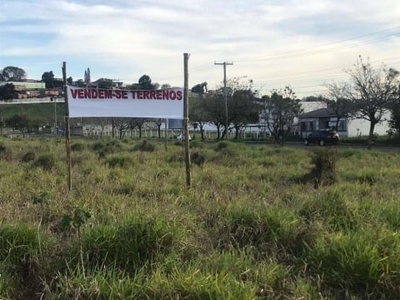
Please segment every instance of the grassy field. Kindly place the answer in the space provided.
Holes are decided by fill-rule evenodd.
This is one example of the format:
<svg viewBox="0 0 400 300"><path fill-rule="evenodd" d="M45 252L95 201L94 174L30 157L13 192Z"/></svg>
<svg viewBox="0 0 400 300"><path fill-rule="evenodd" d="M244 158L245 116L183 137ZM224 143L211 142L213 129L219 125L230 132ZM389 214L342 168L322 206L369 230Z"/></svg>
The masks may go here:
<svg viewBox="0 0 400 300"><path fill-rule="evenodd" d="M399 154L347 149L248 147L238 143L225 142L206 144L192 141L192 188L186 188L182 146L170 144L167 150L160 144L129 139L121 140L72 140L72 172L73 190L69 193L66 188L65 144L63 140L19 140L1 139L0 144L0 299L253 299L398 299L400 292L400 214Z"/></svg>

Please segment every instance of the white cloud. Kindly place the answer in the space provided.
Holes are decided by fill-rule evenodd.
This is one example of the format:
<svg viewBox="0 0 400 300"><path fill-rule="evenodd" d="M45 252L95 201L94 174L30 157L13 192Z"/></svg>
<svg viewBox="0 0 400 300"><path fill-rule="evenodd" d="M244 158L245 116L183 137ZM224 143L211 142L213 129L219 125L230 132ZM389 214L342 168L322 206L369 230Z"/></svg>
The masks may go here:
<svg viewBox="0 0 400 300"><path fill-rule="evenodd" d="M28 75L39 78L44 71L43 66L49 61L66 60L75 78L81 78L85 68L90 66L93 77L120 78L132 83L144 74L149 74L153 80L174 85L181 85L183 78L183 52L192 53L189 61L190 85L207 80L212 88L222 81L222 68L214 65L214 61L233 61L234 65L227 69L228 77L247 75L258 86L268 90L290 84L300 95L322 91L321 82L347 77L341 70L345 67L350 67L359 55L370 56L373 61L387 61L400 69L400 57L396 54L400 43L400 21L398 17L400 2L389 0L374 2L363 0L348 1L316 0L267 1L257 0L252 2L242 1L203 0L194 2L187 0L162 2L158 1L53 1L3 0L0 7L0 56L3 64L8 65L7 61L17 63L32 58L32 67L27 67ZM390 39L389 34L388 28L395 28Z"/></svg>

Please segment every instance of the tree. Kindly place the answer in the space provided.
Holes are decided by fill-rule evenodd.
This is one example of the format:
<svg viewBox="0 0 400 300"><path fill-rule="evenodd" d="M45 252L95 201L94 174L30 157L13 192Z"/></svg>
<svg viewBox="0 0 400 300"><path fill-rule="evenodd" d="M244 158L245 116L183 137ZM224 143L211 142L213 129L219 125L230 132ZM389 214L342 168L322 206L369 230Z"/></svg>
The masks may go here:
<svg viewBox="0 0 400 300"><path fill-rule="evenodd" d="M160 88L161 89L170 89L171 87L171 85L169 84L162 84Z"/></svg>
<svg viewBox="0 0 400 300"><path fill-rule="evenodd" d="M75 81L74 85L78 87L84 87L86 86L85 82L81 79L77 79L79 80Z"/></svg>
<svg viewBox="0 0 400 300"><path fill-rule="evenodd" d="M142 132L144 124L146 120L147 119L141 118L132 118L130 122L131 128L133 128L138 127L139 133L139 139L143 138L142 137Z"/></svg>
<svg viewBox="0 0 400 300"><path fill-rule="evenodd" d="M354 105L354 116L366 120L370 122L370 126L368 140L368 149L371 148L375 126L384 120L384 115L390 106L390 103L394 96L398 85L398 72L395 72L383 65L379 68L373 68L367 59L365 63L360 55L358 59L354 65L354 69L345 71L351 76L352 86L348 94Z"/></svg>
<svg viewBox="0 0 400 300"><path fill-rule="evenodd" d="M163 119L153 119L153 122L157 127L158 138L161 139L161 126L163 122ZM164 120L165 122L165 119Z"/></svg>
<svg viewBox="0 0 400 300"><path fill-rule="evenodd" d="M285 140L292 132L294 128L294 124L295 120L302 111L300 100L296 99L296 95L290 87L286 87L282 90L274 90L271 96L263 96L265 107L265 111L263 112L263 116L266 121L266 125L274 139L279 143L283 145Z"/></svg>
<svg viewBox="0 0 400 300"><path fill-rule="evenodd" d="M0 100L6 101L18 98L18 94L15 89L15 86L11 83L7 83L7 84L0 86Z"/></svg>
<svg viewBox="0 0 400 300"><path fill-rule="evenodd" d="M73 85L73 79L71 76L67 78L67 84L69 85Z"/></svg>
<svg viewBox="0 0 400 300"><path fill-rule="evenodd" d="M336 130L338 130L339 124L341 118L345 118L349 116L353 113L354 109L353 105L351 100L347 98L348 96L348 92L350 88L349 84L344 82L340 83L333 82L326 86L328 90L328 98L322 99L327 105L327 107L331 109L335 114L336 118Z"/></svg>
<svg viewBox="0 0 400 300"><path fill-rule="evenodd" d="M50 72L44 72L42 75L42 81L45 82L45 87L48 88L54 88L54 77L55 77L52 71L48 71Z"/></svg>
<svg viewBox="0 0 400 300"><path fill-rule="evenodd" d="M146 90L154 90L155 88L155 87L152 83L151 79L148 75L144 75L138 80L138 84L139 84L141 89Z"/></svg>
<svg viewBox="0 0 400 300"><path fill-rule="evenodd" d="M99 89L111 89L113 87L113 83L112 79L105 78L101 78L99 79L95 82L95 83Z"/></svg>
<svg viewBox="0 0 400 300"><path fill-rule="evenodd" d="M29 120L27 116L22 114L16 114L6 119L5 122L7 126L11 127L16 130L20 130L23 134L30 125Z"/></svg>
<svg viewBox="0 0 400 300"><path fill-rule="evenodd" d="M202 99L196 98L191 98L190 101L189 110L190 122L195 129L197 123L197 126L199 130L201 135L201 139L204 140L204 128L205 124L211 121L210 115L205 108L204 101L206 100Z"/></svg>
<svg viewBox="0 0 400 300"><path fill-rule="evenodd" d="M235 139L238 139L240 131L243 127L250 123L257 123L259 120L259 115L261 108L260 104L255 101L255 97L253 93L250 89L241 89L235 91L228 101L228 109L229 113L228 115L229 123L234 125L235 133Z"/></svg>
<svg viewBox="0 0 400 300"><path fill-rule="evenodd" d="M393 94L393 98L390 102L391 118L389 122L392 131L395 131L398 135L400 132L400 82L397 88ZM396 76L400 73L396 70L395 70L390 71Z"/></svg>
<svg viewBox="0 0 400 300"><path fill-rule="evenodd" d="M201 111L200 113L205 115L210 122L216 126L217 130L217 140L221 139L221 133L220 129L225 123L225 103L224 94L219 93L212 96L202 99L201 106Z"/></svg>
<svg viewBox="0 0 400 300"><path fill-rule="evenodd" d="M18 67L12 66L6 66L2 71L2 76L4 81L21 81L25 79L26 79L27 74L26 74L25 70L22 69Z"/></svg>

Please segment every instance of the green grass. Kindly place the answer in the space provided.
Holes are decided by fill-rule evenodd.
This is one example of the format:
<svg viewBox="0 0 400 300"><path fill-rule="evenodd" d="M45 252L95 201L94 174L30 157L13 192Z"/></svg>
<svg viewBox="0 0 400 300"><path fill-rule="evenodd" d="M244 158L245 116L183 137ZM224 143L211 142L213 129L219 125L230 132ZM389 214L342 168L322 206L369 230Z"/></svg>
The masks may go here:
<svg viewBox="0 0 400 300"><path fill-rule="evenodd" d="M397 299L400 292L400 215L399 154L353 149L339 149L314 153L311 148L247 147L240 143L224 142L210 144L199 141L191 144L194 161L191 167L192 187L188 188L185 182L185 169L182 146L169 144L166 151L162 143L127 140L72 140L72 192L67 190L65 143L59 140L4 139L0 141L0 185L2 189L0 204L0 299ZM317 169L335 179L316 186L310 176Z"/></svg>

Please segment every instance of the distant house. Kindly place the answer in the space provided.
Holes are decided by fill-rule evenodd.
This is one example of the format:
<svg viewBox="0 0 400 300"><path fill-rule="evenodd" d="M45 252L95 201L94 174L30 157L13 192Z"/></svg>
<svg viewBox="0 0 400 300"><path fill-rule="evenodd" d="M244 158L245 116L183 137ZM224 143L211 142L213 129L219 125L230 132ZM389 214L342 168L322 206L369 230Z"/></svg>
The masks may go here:
<svg viewBox="0 0 400 300"><path fill-rule="evenodd" d="M334 111L329 108L321 108L305 113L299 116L300 130L301 136L305 137L313 131L317 130L332 129L337 130L340 136L345 137L367 136L369 134L370 122L366 120L357 118L351 118L347 117L339 119L338 129L336 126L337 117ZM390 118L390 114L388 111L384 118L384 121L375 126L374 134L383 135L387 134L387 130L389 129L389 125L386 120Z"/></svg>

